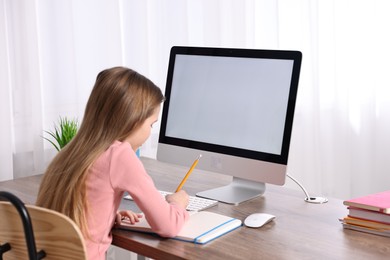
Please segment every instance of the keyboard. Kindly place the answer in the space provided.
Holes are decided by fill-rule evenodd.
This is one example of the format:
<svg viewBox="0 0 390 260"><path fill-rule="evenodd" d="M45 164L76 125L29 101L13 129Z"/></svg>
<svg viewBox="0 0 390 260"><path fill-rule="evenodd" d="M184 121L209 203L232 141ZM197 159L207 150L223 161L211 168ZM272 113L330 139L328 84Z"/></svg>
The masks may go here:
<svg viewBox="0 0 390 260"><path fill-rule="evenodd" d="M189 203L186 209L188 211L200 211L214 206L218 204L218 201L204 198L193 196L189 196ZM162 191L159 190L160 194L165 197L166 195L171 194L172 194L172 192ZM127 195L123 198L130 200L132 200L131 196L129 195Z"/></svg>

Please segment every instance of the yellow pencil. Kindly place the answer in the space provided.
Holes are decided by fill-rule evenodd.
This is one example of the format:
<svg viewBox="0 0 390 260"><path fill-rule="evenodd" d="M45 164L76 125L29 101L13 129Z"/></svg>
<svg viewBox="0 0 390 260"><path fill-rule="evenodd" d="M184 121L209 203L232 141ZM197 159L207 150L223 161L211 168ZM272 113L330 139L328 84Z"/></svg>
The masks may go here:
<svg viewBox="0 0 390 260"><path fill-rule="evenodd" d="M182 187L185 183L192 172L198 163L200 158L202 157L201 153L198 157L193 163L191 167L181 182L177 188L175 192L176 192L180 191Z"/></svg>

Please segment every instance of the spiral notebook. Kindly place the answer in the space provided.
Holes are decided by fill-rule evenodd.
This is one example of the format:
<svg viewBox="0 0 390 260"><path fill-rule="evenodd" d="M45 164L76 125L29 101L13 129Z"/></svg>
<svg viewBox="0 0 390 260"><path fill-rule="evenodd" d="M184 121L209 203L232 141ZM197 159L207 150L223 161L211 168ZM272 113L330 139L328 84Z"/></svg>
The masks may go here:
<svg viewBox="0 0 390 260"><path fill-rule="evenodd" d="M183 241L192 242L198 244L204 244L221 236L229 232L242 226L242 221L238 219L230 217L216 213L205 211L198 212L189 212L190 216L189 220L185 223L179 234L174 238ZM117 228L149 233L154 233L144 217L142 217L139 222L134 225L124 221L119 225L116 226Z"/></svg>

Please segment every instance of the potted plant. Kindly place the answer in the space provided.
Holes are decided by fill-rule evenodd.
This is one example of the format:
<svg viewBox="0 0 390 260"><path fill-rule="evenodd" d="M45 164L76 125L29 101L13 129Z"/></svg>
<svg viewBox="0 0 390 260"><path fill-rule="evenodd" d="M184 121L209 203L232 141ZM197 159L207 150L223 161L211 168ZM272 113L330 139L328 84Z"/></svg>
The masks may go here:
<svg viewBox="0 0 390 260"><path fill-rule="evenodd" d="M58 127L55 123L54 127L54 131L43 131L46 133L50 135L54 140L52 140L43 136L44 139L48 141L55 147L57 151L59 151L68 143L69 143L76 134L78 129L78 121L75 119L69 119L65 117L64 118L60 117L58 125Z"/></svg>

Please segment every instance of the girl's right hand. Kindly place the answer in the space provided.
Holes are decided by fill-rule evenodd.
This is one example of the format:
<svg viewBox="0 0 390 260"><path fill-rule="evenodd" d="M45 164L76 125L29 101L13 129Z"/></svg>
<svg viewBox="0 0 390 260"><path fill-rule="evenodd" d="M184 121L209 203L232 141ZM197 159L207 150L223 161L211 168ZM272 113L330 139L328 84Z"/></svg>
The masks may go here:
<svg viewBox="0 0 390 260"><path fill-rule="evenodd" d="M181 190L175 193L171 194L170 194L166 196L166 201L169 203L173 203L181 206L185 209L188 205L189 201L189 195L183 190Z"/></svg>

